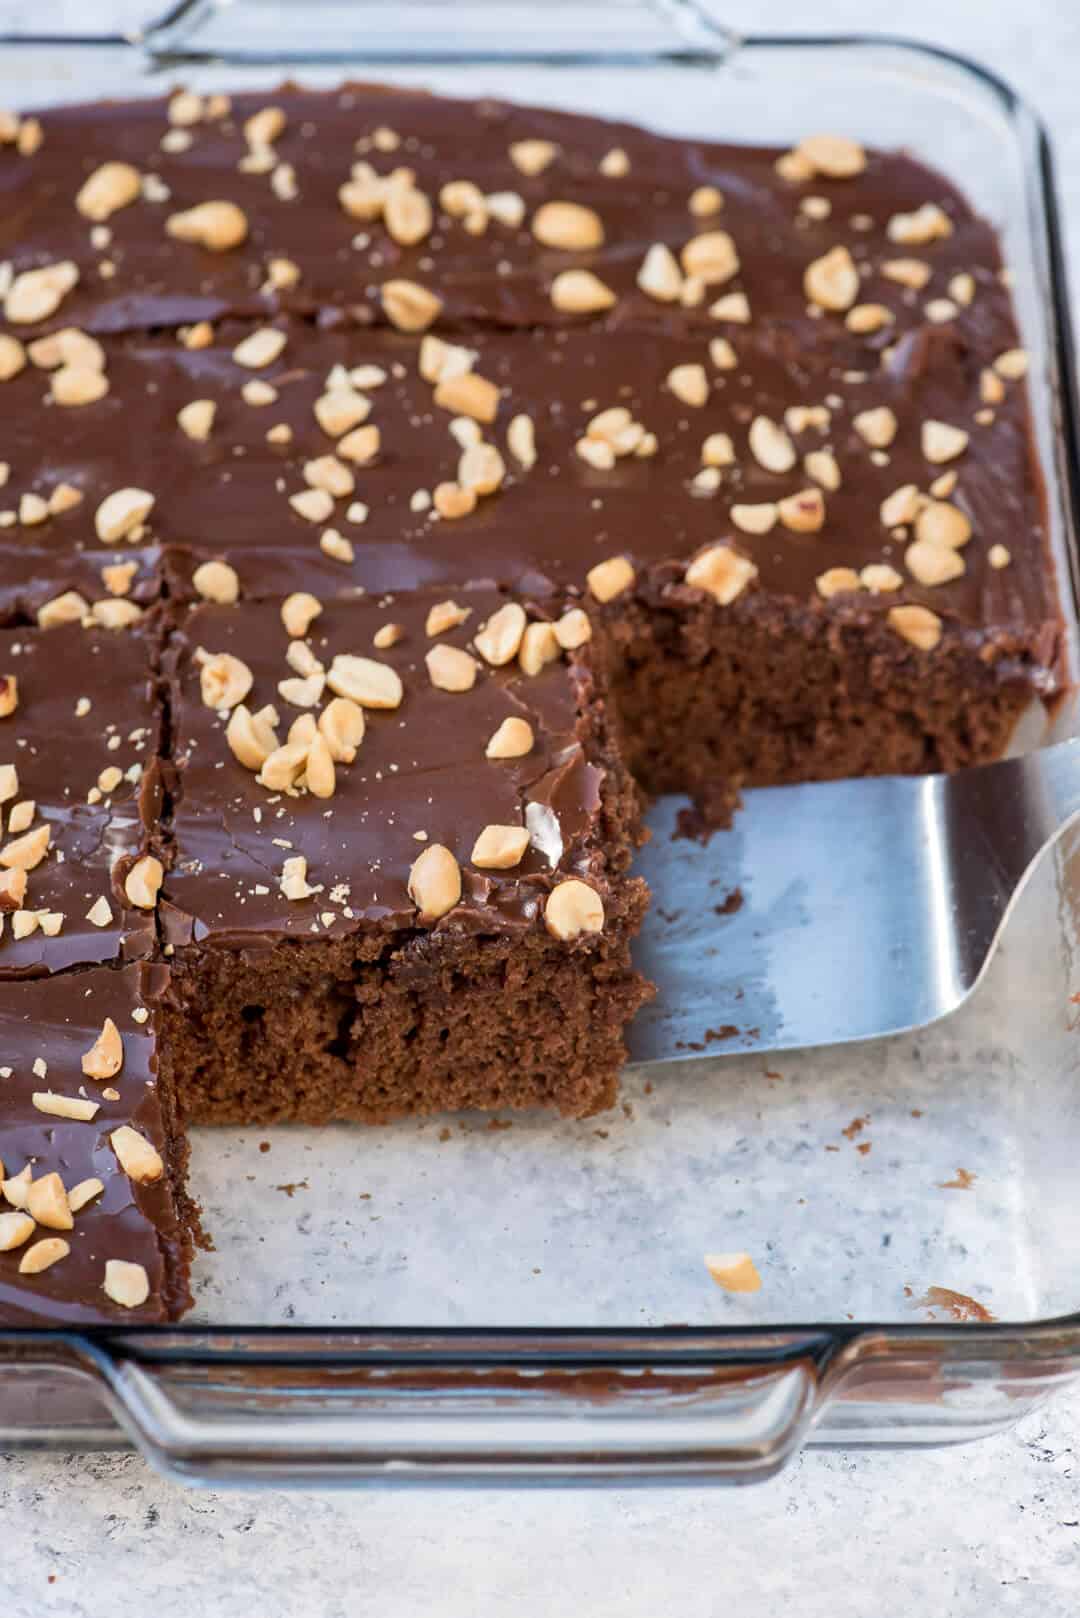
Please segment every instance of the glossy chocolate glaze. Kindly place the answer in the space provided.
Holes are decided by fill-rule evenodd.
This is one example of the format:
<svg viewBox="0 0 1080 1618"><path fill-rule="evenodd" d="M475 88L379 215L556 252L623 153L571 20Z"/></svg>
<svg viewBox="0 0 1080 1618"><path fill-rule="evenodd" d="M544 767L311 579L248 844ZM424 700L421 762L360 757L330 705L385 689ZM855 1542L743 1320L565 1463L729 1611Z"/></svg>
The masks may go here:
<svg viewBox="0 0 1080 1618"><path fill-rule="evenodd" d="M0 762L16 766L19 796L2 807L7 842L12 804L29 799L37 805L33 825L49 822L51 842L45 859L29 872L23 909L63 912L63 925L54 938L38 930L18 940L8 914L0 937L0 980L148 955L154 945L153 913L137 910L124 900L122 879L133 858L142 850L158 807L159 708L146 636L137 631L89 630L74 623L51 630L9 630L0 634L0 672L17 678L19 698L17 711L0 721ZM88 919L88 911L101 896L108 900L113 920L100 928ZM123 779L103 793L97 783L105 769L121 770Z"/></svg>
<svg viewBox="0 0 1080 1618"><path fill-rule="evenodd" d="M453 599L471 611L467 623L431 638L425 631L426 615L439 594L328 604L313 626L307 643L326 668L340 652L372 658L397 670L405 691L399 709L366 712L366 732L354 763L337 765L335 794L329 799L270 792L234 758L225 738L225 720L202 702L195 649L238 656L254 673L249 708L273 703L281 716L280 740L301 711L279 697L278 682L292 673L284 658L289 642L276 604L196 608L181 626L170 653L176 787L171 829L176 847L164 891L163 917L170 941L246 945L287 937L344 937L371 923L389 928L416 926L416 909L406 890L410 866L430 842L447 846L462 866L464 901L434 927L488 930L537 922L542 895L557 877L581 874L603 886L605 875L600 791L604 773L583 709L591 683L586 665L564 656L530 679L515 663L494 670L477 655L477 681L469 692L449 692L433 687L423 657L436 644L465 648L503 598L491 591L455 591ZM509 871L480 870L469 863L473 842L487 824L521 826L529 803L545 804L556 816L563 853L554 866L534 847ZM484 748L504 718L522 716L532 725L535 746L521 758L488 760ZM290 901L278 889L284 859L299 854L307 858L307 880L321 889L313 898ZM397 645L378 651L371 642L376 631L390 622L405 630Z"/></svg>
<svg viewBox="0 0 1080 1618"><path fill-rule="evenodd" d="M100 567L112 561L135 561L134 599L157 589L163 569L176 592L192 594L191 572L209 557L235 565L244 597L263 597L303 587L322 595L490 580L509 588L582 590L593 563L619 553L659 579L719 538L731 539L758 564L761 589L827 611L814 582L827 567L889 562L902 573L906 543L881 524L880 503L904 483L925 491L944 468L926 461L919 439L923 421L941 419L971 432L952 498L974 525L962 578L928 588L907 575L901 591L865 600L868 612L915 600L968 629L1009 630L1040 639L1049 685L1059 623L1039 483L1030 457L1025 390L1012 383L989 423L975 422L984 357L1008 344L1008 328L997 324L979 340L958 325L924 327L898 342L889 363L867 362L862 343L839 333L816 349L802 349L789 331L732 333L737 368L718 370L702 337L649 331L474 333L475 370L500 388L497 418L484 432L503 452L508 478L468 516L450 523L414 506L415 496L455 477L461 450L450 431L451 412L433 404L433 387L418 374L419 338L386 331L317 332L301 322L282 321L287 346L272 364L253 373L232 357L248 327L226 321L212 347L190 352L170 338L116 341L109 350L110 393L92 406L64 409L41 402L46 380L29 366L0 393L10 404L11 500L67 482L84 491L82 504L27 531L30 553L11 541L17 564L34 567L34 603L19 572L0 584L0 612L16 613L71 584L101 594ZM829 446L840 468L841 487L825 495L827 519L820 532L747 535L732 525L731 505L779 500L813 483L800 463L782 474L763 469L747 446L750 422L761 414L781 423L788 408L829 402L830 422L792 435L800 455ZM338 501L326 523L311 524L293 510L288 497L305 490L304 465L336 448L312 411L333 369L380 366L387 381L367 393L382 442L374 463L354 468L355 493ZM594 414L613 405L625 405L659 441L652 459L622 458L607 472L590 468L574 450ZM135 484L156 495L147 529L137 542L103 547L95 534L94 513L109 491ZM703 497L692 486L707 435L728 434L735 454L716 491ZM883 405L894 411L900 430L887 452L874 454L853 425L856 414ZM700 409L680 402L666 380L674 366L704 364L710 393ZM525 470L506 447L506 426L522 412L534 421L538 462ZM176 423L179 410L197 398L215 403L214 424L206 441L189 438ZM355 559L342 563L319 550L319 535L331 526L349 538ZM271 404L249 405L240 390L255 377L278 393ZM1012 565L996 570L987 559L993 542L1007 541ZM1005 318L996 296L987 299L986 321ZM268 443L267 431L284 423L290 442ZM348 518L356 500L367 508L362 524Z"/></svg>
<svg viewBox="0 0 1080 1618"><path fill-rule="evenodd" d="M368 322L383 320L378 287L400 276L431 286L444 300L443 322L489 325L581 324L581 318L554 310L548 290L555 274L571 265L592 268L619 295L613 321L715 325L706 314L657 304L634 284L645 250L657 240L678 248L703 229L724 228L736 241L742 270L722 290L746 290L758 317L806 329L801 267L843 240L867 266L866 298L897 291L873 272L880 259L907 251L886 242L889 217L937 201L954 219L954 235L921 251L935 271L925 295L901 312L901 327L917 322L920 304L944 291L953 271L976 272L989 294L999 258L993 234L945 179L903 156L872 154L865 173L843 180L783 181L774 170L776 150L663 137L630 125L487 100L465 102L392 87L347 85L335 92L280 90L233 97L229 113L190 125L186 151L162 151L170 126L165 100L42 110L44 141L31 157L0 150L0 255L17 270L70 257L81 269L81 281L63 303L64 320L98 331L136 330L283 308ZM483 194L513 192L525 203L525 221L515 228L492 220L481 235L439 209L432 234L412 247L397 244L382 225L349 217L337 196L355 161L367 162L383 177L406 165L433 202L446 182L470 179ZM90 222L73 205L82 182L103 163L128 162L153 181L140 199L110 216L108 245L93 247ZM527 226L536 206L551 199L583 203L599 211L606 231L602 247L577 254L539 246ZM240 246L220 254L168 237L167 216L215 198L236 204L247 215L248 237ZM278 164L291 166L296 186L275 183L271 173L244 173L246 118L269 105L283 110L287 124L272 148ZM512 143L545 140L559 149L543 173L527 176L510 159ZM298 285L284 293L264 290L270 259L288 256L302 271ZM701 219L687 209L691 192L714 185L725 198L721 212ZM834 204L830 218L812 220L798 208L806 195L823 196ZM599 168L613 148L627 153L629 172L611 177ZM379 130L398 138L390 150L374 145Z"/></svg>
<svg viewBox="0 0 1080 1618"><path fill-rule="evenodd" d="M134 562L136 567L128 597L141 606L150 606L161 598L164 573L160 548L155 545L124 546L122 553L89 543L72 542L70 532L51 523L25 543L0 545L4 575L0 583L0 628L35 623L43 606L72 590L90 604L105 597L102 570L120 562Z"/></svg>
<svg viewBox="0 0 1080 1618"><path fill-rule="evenodd" d="M37 1275L19 1275L18 1266L24 1247L0 1253L0 1321L7 1325L116 1323L131 1324L167 1318L164 1247L184 1245L168 1178L137 1185L121 1169L108 1135L122 1124L131 1124L166 1157L169 1148L155 1084L155 1004L166 975L164 967L136 964L121 968L100 968L3 986L0 996L0 1055L3 1110L0 1145L6 1176L13 1176L31 1162L35 1179L56 1171L69 1191L87 1178L100 1178L105 1189L74 1216L74 1230L59 1232L38 1225L29 1241L60 1234L70 1243L69 1255ZM80 1059L95 1041L106 1017L112 1018L121 1036L125 1055L120 1072L109 1083L120 1099L106 1100L103 1084L83 1075ZM146 1304L130 1310L112 1302L101 1288L107 1259L123 1259L143 1265L151 1283ZM47 1091L99 1101L100 1109L92 1121L74 1121L43 1113L33 1106L32 1093ZM32 1071L36 1060L46 1063L45 1075ZM141 1023L132 1015L145 1009L150 1017ZM172 1302L184 1301L181 1285Z"/></svg>

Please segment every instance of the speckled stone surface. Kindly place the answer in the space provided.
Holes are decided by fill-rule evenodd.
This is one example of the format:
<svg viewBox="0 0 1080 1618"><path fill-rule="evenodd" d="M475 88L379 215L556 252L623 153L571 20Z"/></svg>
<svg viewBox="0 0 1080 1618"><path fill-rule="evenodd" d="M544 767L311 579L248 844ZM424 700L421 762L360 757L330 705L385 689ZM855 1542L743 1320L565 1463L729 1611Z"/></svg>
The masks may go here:
<svg viewBox="0 0 1080 1618"><path fill-rule="evenodd" d="M506 1493L199 1493L161 1482L137 1456L2 1456L0 1514L5 1530L0 1585L5 1614L91 1618L113 1611L230 1618L375 1618L536 1618L582 1612L593 1618L652 1618L661 1611L696 1618L736 1612L742 1618L797 1612L804 1618L905 1618L926 1613L952 1618L1015 1614L1073 1618L1080 1584L1080 1395L1057 1400L1006 1435L955 1451L808 1453L771 1483L743 1491L674 1490ZM716 12L734 26L761 31L899 31L975 54L1007 77L1041 109L1055 136L1076 303L1080 298L1080 114L1075 97L1075 64L1080 58L1080 11L1073 0L907 0L719 0ZM0 3L0 28L91 31L129 25L152 7L125 0L71 0L66 4Z"/></svg>

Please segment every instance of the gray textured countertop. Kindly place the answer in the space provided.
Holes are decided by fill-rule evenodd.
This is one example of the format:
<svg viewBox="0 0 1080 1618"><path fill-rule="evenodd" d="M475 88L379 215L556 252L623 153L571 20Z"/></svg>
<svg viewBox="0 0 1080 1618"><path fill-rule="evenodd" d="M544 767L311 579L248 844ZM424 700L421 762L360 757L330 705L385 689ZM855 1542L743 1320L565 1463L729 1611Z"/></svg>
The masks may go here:
<svg viewBox="0 0 1080 1618"><path fill-rule="evenodd" d="M4 1456L0 1480L0 1597L10 1618L56 1613L81 1618L117 1610L174 1618L197 1611L209 1618L347 1618L379 1613L380 1618L477 1618L587 1612L591 1618L651 1618L664 1611L695 1618L731 1611L747 1618L790 1612L834 1618L904 1618L930 1611L957 1618L1014 1613L1073 1618L1080 1584L1080 1502L1075 1451L1080 1445L1080 1392L1055 1402L1005 1436L953 1451L810 1453L771 1483L743 1491L678 1490L502 1493L200 1493L162 1482L136 1456ZM1080 17L1075 0L906 0L718 0L716 12L737 28L792 32L895 31L971 52L1011 80L1041 110L1054 135L1073 269L1074 308L1080 288L1080 107L1076 95ZM125 0L71 0L66 5L0 0L0 27L93 31L129 23L154 7Z"/></svg>

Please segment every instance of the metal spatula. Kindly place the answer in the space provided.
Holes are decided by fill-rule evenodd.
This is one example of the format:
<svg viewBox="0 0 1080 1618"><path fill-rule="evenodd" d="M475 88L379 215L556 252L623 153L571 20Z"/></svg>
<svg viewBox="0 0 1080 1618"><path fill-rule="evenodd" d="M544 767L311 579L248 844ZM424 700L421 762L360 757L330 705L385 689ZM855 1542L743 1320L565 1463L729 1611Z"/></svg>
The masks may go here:
<svg viewBox="0 0 1080 1618"><path fill-rule="evenodd" d="M658 799L648 817L653 836L635 866L653 888L653 905L634 956L638 965L658 986L657 998L633 1023L628 1041L634 1062L840 1043L911 1030L947 1015L971 993L999 938L1010 907L1039 856L1080 810L1080 739L949 776L879 778L749 791L731 831L716 833L706 845L675 837L681 798Z"/></svg>

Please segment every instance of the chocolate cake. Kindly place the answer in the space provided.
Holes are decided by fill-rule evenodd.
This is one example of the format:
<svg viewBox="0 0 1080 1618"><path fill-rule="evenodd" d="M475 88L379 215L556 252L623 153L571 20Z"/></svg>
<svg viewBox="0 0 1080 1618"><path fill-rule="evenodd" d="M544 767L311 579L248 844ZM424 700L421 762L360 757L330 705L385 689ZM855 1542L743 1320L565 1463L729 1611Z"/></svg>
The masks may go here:
<svg viewBox="0 0 1080 1618"><path fill-rule="evenodd" d="M124 633L72 622L55 629L0 630L0 662L14 708L0 723L0 812L4 836L0 840L0 982L150 956L156 945L153 904L141 908L124 889L133 868L148 854L161 806L161 711L153 665L157 653L152 638L136 627Z"/></svg>
<svg viewBox="0 0 1080 1618"><path fill-rule="evenodd" d="M193 1214L182 1192L188 1149L176 1122L174 1094L157 1080L158 998L166 969L146 962L112 968L104 966L4 984L0 991L3 1103L3 1207L0 1211L0 1323L92 1324L103 1319L149 1321L174 1318L192 1303L187 1283Z"/></svg>
<svg viewBox="0 0 1080 1618"><path fill-rule="evenodd" d="M0 472L0 1064L0 1321L174 1318L184 1307L197 1215L184 1195L185 1123L365 1120L459 1108L543 1107L582 1117L614 1101L625 1024L649 991L630 959L647 896L630 863L641 836L638 792L685 791L722 814L741 785L951 768L998 757L1027 706L1064 688L1062 628L1015 318L994 232L949 183L909 158L818 135L785 152L681 140L568 114L357 85L53 110L0 123L0 396L7 405Z"/></svg>
<svg viewBox="0 0 1080 1618"><path fill-rule="evenodd" d="M462 590L452 600L417 593L327 604L309 624L315 601L197 607L179 625L169 653L172 766L169 870L158 911L173 974L165 1011L164 1068L195 1122L378 1120L405 1112L541 1104L577 1116L613 1104L624 1024L643 996L628 953L647 900L643 883L625 875L637 834L637 793L617 754L602 691L580 653L589 622L578 607L552 620L488 590ZM269 705L282 715L276 728L249 718ZM219 704L218 674L230 687Z"/></svg>

